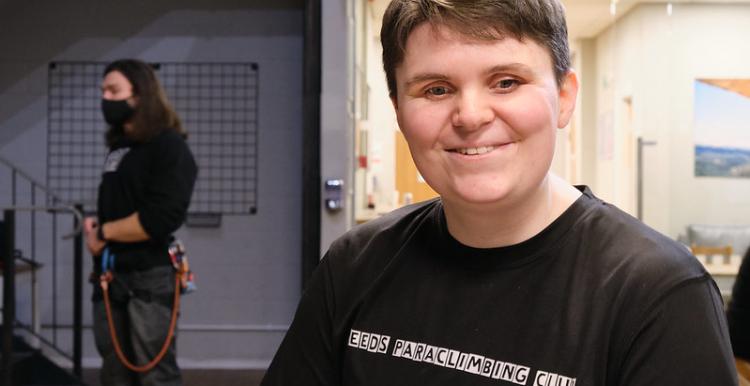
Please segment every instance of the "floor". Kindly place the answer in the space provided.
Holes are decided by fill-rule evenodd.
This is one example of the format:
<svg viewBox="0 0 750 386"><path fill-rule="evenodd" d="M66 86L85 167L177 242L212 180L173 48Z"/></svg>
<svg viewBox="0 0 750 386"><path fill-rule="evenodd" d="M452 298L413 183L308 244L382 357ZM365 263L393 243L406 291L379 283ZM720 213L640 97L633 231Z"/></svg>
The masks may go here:
<svg viewBox="0 0 750 386"><path fill-rule="evenodd" d="M264 370L204 370L190 369L188 370L182 370L183 376L183 386L204 386L208 385L233 386L258 386L264 373ZM104 386L99 382L98 373L98 369L84 369L83 374L84 383L89 386Z"/></svg>

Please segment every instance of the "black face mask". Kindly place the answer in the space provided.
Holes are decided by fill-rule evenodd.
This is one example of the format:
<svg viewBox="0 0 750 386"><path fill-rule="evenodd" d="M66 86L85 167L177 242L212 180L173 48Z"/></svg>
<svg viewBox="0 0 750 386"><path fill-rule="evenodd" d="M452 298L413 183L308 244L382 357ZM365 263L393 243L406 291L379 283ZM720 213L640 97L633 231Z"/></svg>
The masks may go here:
<svg viewBox="0 0 750 386"><path fill-rule="evenodd" d="M112 100L102 99L102 103L101 106L104 118L107 123L112 126L121 126L133 116L135 109L128 104L126 100Z"/></svg>

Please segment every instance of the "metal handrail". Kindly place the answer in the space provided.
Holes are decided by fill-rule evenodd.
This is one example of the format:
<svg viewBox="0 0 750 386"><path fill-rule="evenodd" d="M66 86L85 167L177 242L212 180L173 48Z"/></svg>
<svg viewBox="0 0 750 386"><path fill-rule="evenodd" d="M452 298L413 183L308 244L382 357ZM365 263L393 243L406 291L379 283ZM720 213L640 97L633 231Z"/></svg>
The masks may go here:
<svg viewBox="0 0 750 386"><path fill-rule="evenodd" d="M82 359L82 290L83 280L81 272L82 268L82 228L83 216L81 207L65 206L12 206L2 208L3 216L3 231L0 235L4 241L3 245L4 251L0 251L3 255L3 284L4 289L3 302L3 321L2 374L3 384L8 384L13 365L10 360L12 333L13 328L17 324L25 329L42 342L64 356L72 360L74 369L74 374L80 377L82 373L81 363ZM15 214L19 211L25 211L68 212L74 216L74 231L69 235L65 235L69 238L74 237L74 305L73 309L74 319L73 355L69 356L48 340L38 335L31 329L25 327L16 320L15 309L15 251Z"/></svg>
<svg viewBox="0 0 750 386"><path fill-rule="evenodd" d="M19 211L25 211L29 212L33 211L56 212L68 212L76 217L76 226L71 233L61 236L62 239L70 239L82 233L83 221L84 217L83 212L72 205L61 205L59 206L10 206L0 207L0 211L8 210Z"/></svg>
<svg viewBox="0 0 750 386"><path fill-rule="evenodd" d="M43 191L49 197L53 198L57 202L67 202L63 199L44 185L22 170L2 156L0 154L0 163L6 166L19 175L25 179L37 188Z"/></svg>
<svg viewBox="0 0 750 386"><path fill-rule="evenodd" d="M37 232L36 213L46 212L52 215L51 241L52 253L52 287L57 288L56 258L57 252L57 214L70 214L74 217L73 231L60 237L64 240L73 239L74 276L73 291L73 354L65 354L57 345L57 331L53 329L53 335L51 340L44 338L40 333L40 319L38 313L32 313L31 328L26 327L15 319L15 291L13 290L13 297L11 309L14 321L9 324L10 329L4 329L3 334L11 333L13 324L29 332L34 339L69 359L73 365L73 373L80 378L82 374L82 316L83 280L82 269L83 241L82 232L84 220L82 205L72 203L64 199L27 173L21 170L6 158L0 156L0 167L5 166L11 173L11 190L5 205L0 207L6 214L10 213L10 218L15 219L15 212L30 212L31 221L29 234L31 238L30 251L31 261L35 263ZM17 198L18 193L17 184L18 179L31 187L28 204L19 204ZM36 269L31 269L31 303L36 305L38 301L36 288L37 278ZM57 324L57 308L56 291L53 291L52 312L53 324ZM7 270L15 264L11 262L6 268L5 274L14 274L15 269ZM52 205L39 205L35 204L41 199ZM3 359L3 368L11 363ZM3 342L3 351L9 350L5 342ZM10 375L3 373L3 380ZM15 282L12 278L6 285Z"/></svg>

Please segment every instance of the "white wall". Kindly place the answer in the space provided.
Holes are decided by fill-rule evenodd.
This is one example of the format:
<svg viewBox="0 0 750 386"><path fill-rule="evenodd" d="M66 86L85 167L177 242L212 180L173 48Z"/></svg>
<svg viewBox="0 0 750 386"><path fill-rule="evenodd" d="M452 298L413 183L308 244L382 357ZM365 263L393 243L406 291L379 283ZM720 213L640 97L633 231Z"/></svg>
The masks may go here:
<svg viewBox="0 0 750 386"><path fill-rule="evenodd" d="M586 132L596 134L598 144L594 187L599 196L628 209L633 203L627 184L631 180L635 165L629 163L631 150L628 139L639 135L659 143L644 150L644 222L675 238L691 223L726 224L750 224L750 179L694 178L693 83L696 78L750 78L750 46L747 39L750 34L750 5L736 4L696 4L674 3L672 16L667 16L665 4L646 4L636 7L596 39L596 128L587 127ZM613 144L611 157L603 144L611 123ZM632 118L628 118L624 98L632 98Z"/></svg>
<svg viewBox="0 0 750 386"><path fill-rule="evenodd" d="M367 57L368 65L367 79L370 87L369 104L369 116L370 140L369 144L370 160L370 173L377 177L376 210L380 212L394 208L397 204L395 194L395 134L398 129L395 113L389 95L385 74L382 63L382 47L380 41L381 15L374 15L370 14L368 18Z"/></svg>
<svg viewBox="0 0 750 386"><path fill-rule="evenodd" d="M579 76L580 86L576 110L576 115L580 120L580 131L577 152L577 156L580 161L580 183L596 188L596 159L597 155L596 148L596 119L597 113L596 96L597 80L595 40L591 39L585 39L576 43L578 54L576 70Z"/></svg>

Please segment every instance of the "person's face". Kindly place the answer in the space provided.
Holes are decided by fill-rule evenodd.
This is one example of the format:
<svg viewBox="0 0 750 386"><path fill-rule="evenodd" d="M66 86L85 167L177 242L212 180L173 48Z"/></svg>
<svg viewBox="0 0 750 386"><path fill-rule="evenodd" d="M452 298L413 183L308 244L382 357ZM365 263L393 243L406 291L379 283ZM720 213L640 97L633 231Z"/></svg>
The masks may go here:
<svg viewBox="0 0 750 386"><path fill-rule="evenodd" d="M522 42L510 37L492 41L472 40L441 26L435 29L426 23L415 28L407 40L403 62L396 69L397 96L393 101L399 125L407 141L416 165L425 180L448 202L476 204L510 202L521 199L542 183L549 170L554 151L557 129L567 125L575 104L577 81L574 73L568 73L562 86L558 90L550 54L541 46L528 38Z"/></svg>
<svg viewBox="0 0 750 386"><path fill-rule="evenodd" d="M119 71L111 71L104 76L101 87L103 99L115 101L123 100L127 100L130 105L134 106L135 102L135 98L133 98L133 87L129 80Z"/></svg>

